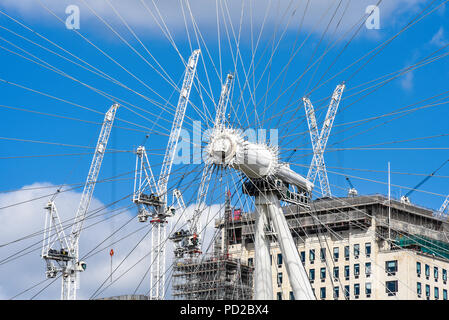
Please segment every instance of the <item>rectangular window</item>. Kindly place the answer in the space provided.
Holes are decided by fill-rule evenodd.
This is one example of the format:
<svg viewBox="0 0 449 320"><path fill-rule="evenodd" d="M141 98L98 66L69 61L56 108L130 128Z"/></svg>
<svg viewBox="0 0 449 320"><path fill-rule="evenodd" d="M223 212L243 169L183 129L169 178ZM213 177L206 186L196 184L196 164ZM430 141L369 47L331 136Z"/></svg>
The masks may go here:
<svg viewBox="0 0 449 320"><path fill-rule="evenodd" d="M326 259L326 252L325 248L321 248L320 251L320 259L323 263Z"/></svg>
<svg viewBox="0 0 449 320"><path fill-rule="evenodd" d="M420 296L421 296L422 292L422 286L420 282L417 282L417 295Z"/></svg>
<svg viewBox="0 0 449 320"><path fill-rule="evenodd" d="M435 299L439 299L439 289L440 288L436 287L434 289L434 297Z"/></svg>
<svg viewBox="0 0 449 320"><path fill-rule="evenodd" d="M359 257L360 253L360 246L359 244L355 244L354 247L354 255L356 259Z"/></svg>
<svg viewBox="0 0 449 320"><path fill-rule="evenodd" d="M418 276L420 276L421 272L421 264L422 263L418 262L416 264L416 271Z"/></svg>
<svg viewBox="0 0 449 320"><path fill-rule="evenodd" d="M320 297L321 299L325 299L326 297L326 289L327 288L324 287L320 288Z"/></svg>
<svg viewBox="0 0 449 320"><path fill-rule="evenodd" d="M360 274L360 264L354 264L354 274L357 278Z"/></svg>
<svg viewBox="0 0 449 320"><path fill-rule="evenodd" d="M398 281L387 281L385 287L386 285L386 292L388 295L389 296L395 296L398 291Z"/></svg>
<svg viewBox="0 0 449 320"><path fill-rule="evenodd" d="M350 287L349 285L345 285L344 289L345 297L345 298L349 298L350 296Z"/></svg>
<svg viewBox="0 0 449 320"><path fill-rule="evenodd" d="M443 289L443 300L448 300L447 294L447 290L445 289Z"/></svg>
<svg viewBox="0 0 449 320"><path fill-rule="evenodd" d="M278 292L277 295L277 300L282 300L282 292Z"/></svg>
<svg viewBox="0 0 449 320"><path fill-rule="evenodd" d="M372 291L371 283L366 283L365 286L365 292L367 296L370 296Z"/></svg>
<svg viewBox="0 0 449 320"><path fill-rule="evenodd" d="M282 258L282 254L277 254L277 262L278 266L281 266L283 262Z"/></svg>
<svg viewBox="0 0 449 320"><path fill-rule="evenodd" d="M282 284L283 280L283 275L282 273L278 273L277 278L277 282L279 288Z"/></svg>
<svg viewBox="0 0 449 320"><path fill-rule="evenodd" d="M345 260L349 260L350 250L349 246L345 246L344 249Z"/></svg>
<svg viewBox="0 0 449 320"><path fill-rule="evenodd" d="M326 268L324 267L320 269L320 279L325 280L326 276Z"/></svg>
<svg viewBox="0 0 449 320"><path fill-rule="evenodd" d="M426 285L426 297L429 298L430 296L430 285Z"/></svg>
<svg viewBox="0 0 449 320"><path fill-rule="evenodd" d="M350 273L350 266L345 266L344 273L345 278L348 279L349 279Z"/></svg>
<svg viewBox="0 0 449 320"><path fill-rule="evenodd" d="M386 266L385 268L388 275L392 275L396 273L398 270L398 265L397 260L394 260L390 261L386 261Z"/></svg>
<svg viewBox="0 0 449 320"><path fill-rule="evenodd" d="M333 295L334 299L338 299L339 297L339 287L337 286L338 287L334 287Z"/></svg>
<svg viewBox="0 0 449 320"><path fill-rule="evenodd" d="M314 281L315 279L315 269L310 269L309 272L309 279L310 281Z"/></svg>
<svg viewBox="0 0 449 320"><path fill-rule="evenodd" d="M445 283L447 280L447 271L446 269L442 269L442 278Z"/></svg>
<svg viewBox="0 0 449 320"><path fill-rule="evenodd" d="M301 251L300 254L301 261L304 265L305 261L305 251Z"/></svg>
<svg viewBox="0 0 449 320"><path fill-rule="evenodd" d="M354 284L354 294L356 297L360 295L360 284Z"/></svg>
<svg viewBox="0 0 449 320"><path fill-rule="evenodd" d="M365 262L365 274L368 278L370 276L372 272L371 267L371 262L367 262L366 264Z"/></svg>
<svg viewBox="0 0 449 320"><path fill-rule="evenodd" d="M248 258L248 266L252 267L254 264L254 259L252 258Z"/></svg>
<svg viewBox="0 0 449 320"><path fill-rule="evenodd" d="M365 255L368 257L370 257L371 253L371 243L369 242L365 244Z"/></svg>
<svg viewBox="0 0 449 320"><path fill-rule="evenodd" d="M339 257L339 249L338 247L334 247L333 250L333 257L335 261L338 261Z"/></svg>
<svg viewBox="0 0 449 320"><path fill-rule="evenodd" d="M438 279L438 267L434 267L434 276L436 282Z"/></svg>
<svg viewBox="0 0 449 320"><path fill-rule="evenodd" d="M339 267L334 267L333 271L333 275L335 279L338 279L339 277Z"/></svg>
<svg viewBox="0 0 449 320"><path fill-rule="evenodd" d="M309 259L310 263L313 263L315 259L315 251L316 250L313 249L309 250Z"/></svg>
<svg viewBox="0 0 449 320"><path fill-rule="evenodd" d="M425 275L427 279L430 277L430 266L426 264L425 267Z"/></svg>
<svg viewBox="0 0 449 320"><path fill-rule="evenodd" d="M289 296L290 296L290 300L295 300L294 295L294 294L291 290Z"/></svg>

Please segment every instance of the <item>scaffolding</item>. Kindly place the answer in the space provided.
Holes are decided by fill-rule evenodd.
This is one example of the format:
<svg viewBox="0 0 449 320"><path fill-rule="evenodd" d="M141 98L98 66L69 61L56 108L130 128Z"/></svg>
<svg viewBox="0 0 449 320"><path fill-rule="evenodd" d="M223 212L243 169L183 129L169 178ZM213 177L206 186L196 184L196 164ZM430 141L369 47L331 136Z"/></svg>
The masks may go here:
<svg viewBox="0 0 449 320"><path fill-rule="evenodd" d="M213 255L208 257L204 256L196 258L188 258L176 262L173 268L173 296L175 299L198 300L251 300L253 288L253 268L245 265L241 264L239 259L233 259L227 256L219 256Z"/></svg>

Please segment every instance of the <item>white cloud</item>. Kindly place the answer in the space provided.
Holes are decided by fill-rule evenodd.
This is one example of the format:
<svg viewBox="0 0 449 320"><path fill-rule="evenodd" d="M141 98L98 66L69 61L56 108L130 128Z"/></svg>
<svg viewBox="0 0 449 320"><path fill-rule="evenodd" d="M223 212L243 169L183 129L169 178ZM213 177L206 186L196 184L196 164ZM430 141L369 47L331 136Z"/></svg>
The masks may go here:
<svg viewBox="0 0 449 320"><path fill-rule="evenodd" d="M0 265L0 292L1 298L9 299L20 292L45 279L45 265L40 256L41 252L39 248L38 250L5 264ZM11 207L0 211L0 243L3 244L43 229L45 216L44 206L48 200L48 196L38 200ZM86 260L88 266L86 272L81 274L79 299L88 299L110 273L109 247L98 254ZM130 212L124 212L116 217L83 230L80 242L80 256L84 255L111 234L113 224L116 228L122 225L131 217ZM53 192L56 188L36 189L38 188L52 186L46 183L35 183L18 191L0 195L0 207L26 200L43 196ZM127 294L133 291L148 266L143 262L104 293L108 295ZM80 197L79 193L70 191L59 195L55 201L62 221L73 219ZM35 243L40 247L43 236L39 235L26 240L0 248L0 261L15 253L27 252L25 248ZM115 252L114 259L116 266L144 234L141 232L113 246ZM116 273L120 274L149 251L149 243L147 239L137 249ZM45 299L59 299L60 291L60 281L59 279L36 298ZM116 240L141 226L136 219L114 237ZM18 297L18 299L29 299L44 286L40 286ZM91 203L91 210L102 207L102 203L94 198ZM102 216L97 219L86 220L85 227L106 217ZM99 249L110 244L112 240L108 240ZM70 227L65 232L70 233ZM48 284L50 280L44 284Z"/></svg>
<svg viewBox="0 0 449 320"><path fill-rule="evenodd" d="M414 79L414 75L412 71L408 71L404 76L403 75L400 82L403 89L407 91L411 91L413 89Z"/></svg>
<svg viewBox="0 0 449 320"><path fill-rule="evenodd" d="M445 37L445 32L444 27L441 26L438 31L434 34L430 42L430 44L438 47L441 47L447 44L448 42L446 38Z"/></svg>
<svg viewBox="0 0 449 320"><path fill-rule="evenodd" d="M306 5L306 1L285 1L277 2L265 0L226 1L218 0L219 17L222 22L221 31L226 32L222 21L228 21L230 16L234 26L234 31L238 32L240 18L243 11L243 30L249 32L251 20L255 30L259 30L267 11L266 25L273 26L280 22L285 25L291 20L289 25L291 29L296 31L300 23ZM155 19L147 10L140 0L130 0L126 1L110 0L121 16L129 23L131 27L140 29L140 36L163 36L158 24L166 23L169 30L179 37L185 37L184 31L185 27L182 8L179 0L154 1L156 8L151 0L144 0ZM313 30L320 33L324 30L338 5L338 1L328 0L313 0L310 5L304 20L304 27L308 30ZM380 5L381 28L395 24L401 15L416 11L424 0L383 0ZM216 1L210 0L188 1L192 13L201 31L216 36ZM41 21L56 20L43 9L37 0L3 0L1 6L9 10L16 10L25 17L37 18ZM69 5L75 4L79 6L81 11L81 29L92 24L93 22L101 24L95 14L80 0L43 0L43 2L61 18L66 19L65 8ZM345 30L357 23L364 16L367 6L377 3L377 1L369 0L359 0L350 2L348 9L340 23L340 30ZM111 8L106 0L92 0L87 2L98 15L114 25L121 25L120 20ZM336 26L347 3L343 3L338 9L330 30ZM189 10L183 1L187 23L191 23ZM95 30L108 29L103 24L101 28L95 28ZM274 28L264 27L272 34Z"/></svg>
<svg viewBox="0 0 449 320"><path fill-rule="evenodd" d="M124 229L98 248L105 248L98 254L85 260L88 266L86 271L81 274L80 281L81 288L78 292L78 299L89 299L93 293L110 274L110 267L109 244L146 225L138 222L136 218L132 218L132 212L127 211L116 217L83 230L80 242L80 255L84 255L107 237L116 229L130 219L134 219ZM44 226L45 212L43 208L49 197L44 197L41 199L0 210L0 245L41 230ZM20 292L45 279L45 263L40 259L40 249L22 257L0 266L0 299L9 299ZM109 288L98 296L105 297L126 294L132 294L150 265L150 258L148 255L145 259ZM37 183L24 187L18 191L0 195L0 207L47 195L55 191L57 187L47 183ZM69 191L60 194L55 201L62 221L73 219L80 197L80 193ZM205 210L200 220L202 226L206 227L206 231L202 236L203 243L209 244L215 233L214 224L214 219L218 217L220 205L212 205ZM148 229L144 229L137 234L112 246L115 252L113 259L114 269L137 243ZM146 238L137 248L117 271L113 278L114 279L150 252L150 233ZM41 246L42 234L26 240L0 248L0 261L13 254L20 252L26 252L25 248L35 243ZM60 279L40 294L36 299L59 299L60 295ZM173 244L168 240L167 245L167 268L171 264L173 257ZM149 290L149 276L148 274L137 293L146 294ZM43 287L42 285L16 298L18 299L29 299ZM87 220L84 226L88 226L95 222L103 219L112 213L105 211L103 216L98 219ZM94 198L91 204L91 210L103 207L102 203ZM195 207L191 204L186 211L186 216L190 217ZM168 232L174 223L174 218L169 225ZM185 222L181 218L179 226ZM131 203L123 203L122 207ZM52 281L48 280L44 285ZM66 234L70 231L68 227Z"/></svg>

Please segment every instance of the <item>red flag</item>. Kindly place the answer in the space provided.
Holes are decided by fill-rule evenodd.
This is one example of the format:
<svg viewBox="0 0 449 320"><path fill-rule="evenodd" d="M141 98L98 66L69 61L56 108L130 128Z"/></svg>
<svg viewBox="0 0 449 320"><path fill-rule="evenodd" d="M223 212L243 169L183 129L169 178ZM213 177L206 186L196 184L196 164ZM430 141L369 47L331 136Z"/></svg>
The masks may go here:
<svg viewBox="0 0 449 320"><path fill-rule="evenodd" d="M110 256L112 257L114 255L114 251L112 248L110 251Z"/></svg>

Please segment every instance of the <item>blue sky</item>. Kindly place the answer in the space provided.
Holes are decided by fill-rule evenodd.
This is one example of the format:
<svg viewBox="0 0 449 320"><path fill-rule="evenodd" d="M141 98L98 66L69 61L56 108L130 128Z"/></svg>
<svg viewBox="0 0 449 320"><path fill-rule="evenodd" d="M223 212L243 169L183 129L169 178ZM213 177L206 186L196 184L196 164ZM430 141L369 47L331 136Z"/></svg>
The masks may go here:
<svg viewBox="0 0 449 320"><path fill-rule="evenodd" d="M83 2L74 1L42 1L64 21L67 4L77 4L81 9L81 27L79 32L115 60L120 67L33 1L3 1L0 10L137 92L144 95L156 104L64 60L11 33L16 33L69 58L74 58L19 25L4 15L0 15L0 80L0 137L40 141L89 147L95 145L103 116L5 82L15 83L104 113L113 102L82 85L11 53L7 49L26 55L19 47L77 79L129 103L118 111L117 117L128 122L117 121L109 142L109 148L127 152L110 153L105 156L100 179L134 171L135 156L131 151L141 144L147 133L151 131L146 143L155 172L159 172L159 166L168 138L158 133L168 133L173 115L160 109L166 98L174 106L179 98L171 86L96 17ZM392 171L409 174L392 174L392 184L412 188L424 177L415 174L429 174L448 159L449 136L405 142L400 141L448 134L448 104L443 104L421 109L399 118L388 116L353 127L348 123L387 114L405 107L409 109L424 106L438 99L417 103L448 90L449 65L447 56L397 78L365 97L363 93L352 95L369 86L368 82L416 63L443 47L437 54L445 54L449 40L448 5L442 6L397 37L357 73L367 59L350 68L314 91L310 97L316 108L325 103L337 84L345 80L347 86L325 156L331 187L336 196L346 195L347 185L344 176L349 175L360 194L387 193L387 162L391 162ZM315 1L304 20L296 46L307 38L303 47L293 60L285 76L284 89L280 88L283 75L264 100L267 83L271 84L289 60L297 36L305 1L273 2L261 36L256 61L260 61L255 73L255 83L260 80L260 86L255 92L258 114L268 105L265 117L272 120L253 128L278 129L281 143L281 158L287 158L294 147L299 149L291 158L292 167L305 176L311 159L310 140L300 99L316 85L320 84L395 35L431 2L427 1L384 1L380 6L381 30L362 29L339 56L349 38L343 34L363 16L365 7L374 1L350 2L337 30L336 26L348 1L343 1L323 38L323 33L339 1ZM214 105L206 95L210 85L215 103L219 97L220 81L214 70L221 68L222 76L234 68L233 58L236 48L230 24L225 22L228 12L236 35L240 27L240 14L244 12L239 50L246 70L251 62L251 54L264 18L268 1L256 7L253 1L245 1L244 8L235 3L220 13L220 41L217 41L216 6L192 1L192 13L203 37L200 43L204 60L199 62L198 77L206 89L202 91L206 107L213 115ZM14 141L1 139L0 144L0 191L16 190L36 183L43 184L83 183L92 155L72 155L92 150L87 148ZM125 6L116 1L112 2L173 81L177 84L182 79L184 68L178 55L152 18L136 0ZM181 54L186 61L191 52L189 38L194 49L199 47L192 26L187 35L178 1L156 2ZM435 177L420 188L431 193L414 192L412 202L437 210L449 192L448 178ZM88 1L97 14L101 16L149 62L154 65L154 61L103 0ZM132 175L127 175L126 180L98 184L94 196L102 203L106 204L132 193ZM244 104L239 104L236 86L232 103L240 119L231 119L245 128L249 122L242 110L253 111L249 91L243 93ZM279 94L305 71L310 61L315 62L330 45L333 49L303 77L296 91L291 90L277 100ZM185 128L191 130L191 120L201 120L201 115L192 107L188 107ZM89 121L95 124L16 110L7 107L19 108ZM190 100L203 111L200 93L194 88ZM269 69L263 72L271 52L281 38ZM393 195L398 197L408 190L393 186ZM243 82L244 72L240 59L236 71ZM194 197L195 188L185 188L185 198ZM2 205L13 204L17 197L9 199L5 192ZM286 106L287 112L279 123L276 115ZM437 174L449 177L449 164ZM41 208L46 199L35 202L35 207ZM436 0L429 10L445 2ZM323 121L324 113L318 112L319 120ZM360 147L373 148L377 149L360 151ZM124 67L144 83L138 82ZM173 170L182 170L181 165L175 165ZM0 214L8 214L8 209L1 209ZM189 176L188 182L199 181ZM231 51L226 31L230 35ZM17 226L17 236L23 232ZM331 4L329 13L322 17ZM171 184L180 181L177 176Z"/></svg>

